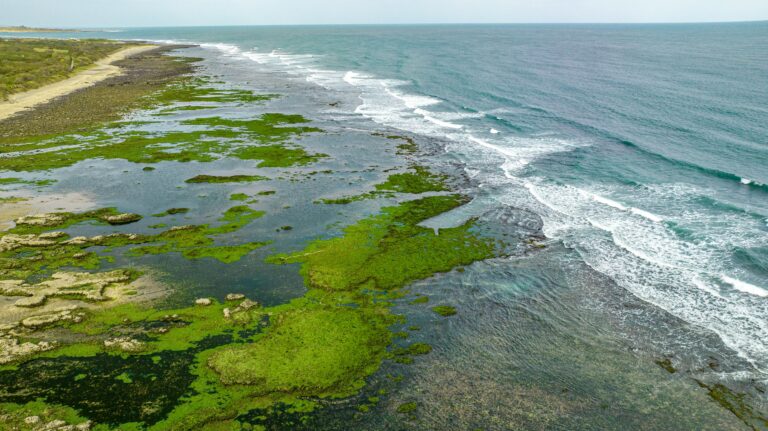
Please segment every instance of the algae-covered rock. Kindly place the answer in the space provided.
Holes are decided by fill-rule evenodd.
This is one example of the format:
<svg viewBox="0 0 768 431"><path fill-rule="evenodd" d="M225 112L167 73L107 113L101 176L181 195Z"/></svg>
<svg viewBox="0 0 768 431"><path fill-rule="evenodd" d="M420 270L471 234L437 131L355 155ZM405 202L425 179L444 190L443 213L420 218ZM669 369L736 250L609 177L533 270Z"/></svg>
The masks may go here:
<svg viewBox="0 0 768 431"><path fill-rule="evenodd" d="M42 306L49 297L61 297L72 298L95 302L105 301L111 299L104 294L106 287L124 287L134 280L134 274L125 270L117 270L108 272L98 273L61 272L55 273L48 279L37 284L28 284L21 280L0 280L0 296L19 296L23 297L15 302L15 306L28 308Z"/></svg>
<svg viewBox="0 0 768 431"><path fill-rule="evenodd" d="M41 227L50 226L56 226L63 223L66 219L64 215L60 214L52 213L45 213L43 214L37 214L25 216L20 218L15 221L16 225L21 225Z"/></svg>
<svg viewBox="0 0 768 431"><path fill-rule="evenodd" d="M105 340L103 344L107 349L113 348L118 349L125 352L134 353L143 351L146 347L145 343L135 339L128 337L118 337Z"/></svg>
<svg viewBox="0 0 768 431"><path fill-rule="evenodd" d="M200 298L195 301L195 303L196 305L201 306L209 306L212 304L212 300L208 298Z"/></svg>
<svg viewBox="0 0 768 431"><path fill-rule="evenodd" d="M247 299L245 299L239 304L237 308L241 310L247 310L258 307L259 303L258 302Z"/></svg>
<svg viewBox="0 0 768 431"><path fill-rule="evenodd" d="M78 307L74 306L69 306L58 309L48 313L28 317L22 320L21 321L21 325L30 329L38 329L42 327L49 326L62 321L80 321L82 318L82 314L73 312Z"/></svg>
<svg viewBox="0 0 768 431"><path fill-rule="evenodd" d="M400 288L412 281L420 279L499 254L498 243L488 238L482 237L471 231L474 219L454 228L441 229L438 236L433 230L418 225L423 221L459 206L465 201L460 195L434 196L406 202L398 206L384 208L381 214L363 220L344 229L344 236L314 241L302 251L287 255L275 255L268 258L268 262L279 264L302 263L301 273L309 287L330 291L353 291L365 284L370 288L389 290ZM431 250L427 255L423 250Z"/></svg>
<svg viewBox="0 0 768 431"><path fill-rule="evenodd" d="M407 414L412 413L418 408L418 404L415 402L408 402L402 404L397 407L397 411L398 413Z"/></svg>
<svg viewBox="0 0 768 431"><path fill-rule="evenodd" d="M14 250L23 247L49 247L57 244L54 238L30 234L24 235L10 234L0 237L0 252L4 252Z"/></svg>
<svg viewBox="0 0 768 431"><path fill-rule="evenodd" d="M231 293L226 295L226 301L236 301L240 300L245 299L245 295L243 294L239 294Z"/></svg>
<svg viewBox="0 0 768 431"><path fill-rule="evenodd" d="M198 175L185 181L187 183L230 183L249 182L264 181L269 179L258 175L239 175L225 176L203 175Z"/></svg>
<svg viewBox="0 0 768 431"><path fill-rule="evenodd" d="M0 365L8 364L35 354L55 348L56 344L54 343L43 341L37 343L29 342L20 343L17 339L10 337L0 337Z"/></svg>
<svg viewBox="0 0 768 431"><path fill-rule="evenodd" d="M452 316L457 314L457 311L455 307L446 305L439 305L441 306L436 306L432 308L432 311L437 314L441 316L446 317Z"/></svg>
<svg viewBox="0 0 768 431"><path fill-rule="evenodd" d="M103 216L103 220L112 225L123 225L133 223L138 221L142 219L141 215L130 213L122 213L124 214L110 215Z"/></svg>
<svg viewBox="0 0 768 431"><path fill-rule="evenodd" d="M15 307L33 308L41 306L47 301L47 297L43 295L37 295L35 296L31 296L22 298L14 302Z"/></svg>

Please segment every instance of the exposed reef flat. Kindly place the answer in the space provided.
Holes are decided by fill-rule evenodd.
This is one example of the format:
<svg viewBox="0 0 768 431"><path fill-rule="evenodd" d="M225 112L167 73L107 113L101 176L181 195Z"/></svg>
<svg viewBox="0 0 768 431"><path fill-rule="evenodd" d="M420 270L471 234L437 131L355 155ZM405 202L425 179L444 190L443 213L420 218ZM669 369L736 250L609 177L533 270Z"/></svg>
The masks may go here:
<svg viewBox="0 0 768 431"><path fill-rule="evenodd" d="M433 351L428 343L409 343L406 336L391 329L405 319L391 311L397 299L408 295L408 283L505 253L505 244L484 236L474 220L438 231L418 224L464 205L469 199L452 191L446 175L435 173L409 158L419 150L409 138L367 136L380 143L388 168L368 168L378 180L340 202L328 201L325 188L308 186L313 181L336 182L338 168L350 162L329 137L312 144L327 132L306 115L280 112L270 106L282 96L223 84L202 71L199 61L167 55L178 47L165 47L122 61L123 74L1 122L0 191L14 208L6 213L7 230L0 232L0 338L0 415L6 423L31 429L49 424L94 429L264 429L274 420L288 427L294 419L279 419L286 408L307 422L337 402L359 413L372 410L387 391L358 399L385 363L406 365ZM301 289L285 300L263 302L257 291L242 289L190 296L184 288L201 280L186 280L174 267L228 273L247 263L261 269L247 274L255 279L273 274L293 274ZM77 178L99 164L121 166L123 178L110 168L98 180L132 196L130 188L163 194L163 199L140 201L90 191L88 202L75 210L56 210L39 198L94 189ZM309 233L299 220L287 221L279 214L305 204L320 215L334 206L321 203L375 203L374 212L356 210L332 238L320 224Z"/></svg>

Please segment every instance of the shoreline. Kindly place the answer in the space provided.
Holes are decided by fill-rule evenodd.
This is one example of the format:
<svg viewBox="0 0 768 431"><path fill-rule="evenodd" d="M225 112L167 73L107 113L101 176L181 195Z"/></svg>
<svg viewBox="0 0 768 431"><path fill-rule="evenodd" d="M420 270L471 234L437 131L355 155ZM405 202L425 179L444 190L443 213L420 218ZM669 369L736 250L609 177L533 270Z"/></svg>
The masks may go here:
<svg viewBox="0 0 768 431"><path fill-rule="evenodd" d="M24 92L10 95L7 101L0 102L0 121L11 117L23 111L28 110L74 92L91 86L112 77L117 76L123 73L122 69L114 63L139 54L158 48L158 45L143 45L139 46L130 46L120 50L96 62L89 68L67 79L50 84L39 88Z"/></svg>

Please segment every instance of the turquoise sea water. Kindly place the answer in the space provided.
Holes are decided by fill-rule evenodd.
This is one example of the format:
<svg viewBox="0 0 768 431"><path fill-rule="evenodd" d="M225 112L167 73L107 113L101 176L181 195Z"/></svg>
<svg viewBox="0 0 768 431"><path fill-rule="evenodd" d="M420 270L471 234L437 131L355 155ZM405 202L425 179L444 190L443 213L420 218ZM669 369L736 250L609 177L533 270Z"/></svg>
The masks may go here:
<svg viewBox="0 0 768 431"><path fill-rule="evenodd" d="M472 202L440 223L476 216L497 220L499 230L543 232L548 247L540 253L480 264L444 282L443 291L429 290L429 296L446 298L468 312L451 326L423 334L438 348L428 362L413 367L412 386L435 425L455 423L469 430L484 414L506 418L499 428L592 429L644 423L647 429L667 429L687 416L678 404L690 400L709 406L695 382L721 383L746 394L757 410L765 409L768 372L768 23L691 25L562 25L259 27L130 29L87 36L198 43L202 54L225 71L228 63L241 79L266 76L318 99L340 101L332 106L307 106L308 113L345 127L401 131L441 148L432 161L463 176ZM725 427L703 413L686 428ZM653 362L668 358L678 371L672 377ZM584 417L574 414L565 422L551 411L582 411ZM535 411L536 420L515 415L514 411ZM446 409L447 403L461 403L463 409Z"/></svg>

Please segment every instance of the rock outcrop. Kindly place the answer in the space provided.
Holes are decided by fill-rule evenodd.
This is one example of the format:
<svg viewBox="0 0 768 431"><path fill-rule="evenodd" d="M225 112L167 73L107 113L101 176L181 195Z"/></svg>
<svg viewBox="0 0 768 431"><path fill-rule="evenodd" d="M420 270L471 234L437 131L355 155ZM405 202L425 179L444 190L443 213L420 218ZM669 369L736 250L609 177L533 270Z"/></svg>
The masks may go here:
<svg viewBox="0 0 768 431"><path fill-rule="evenodd" d="M28 284L20 280L0 280L0 296L23 296L14 304L19 307L34 307L42 305L46 302L47 298L56 297L78 298L83 300L96 302L111 299L104 295L105 288L110 287L126 286L133 280L129 271L118 270L107 272L97 273L63 272L54 273L51 278L37 284Z"/></svg>
<svg viewBox="0 0 768 431"><path fill-rule="evenodd" d="M122 214L114 215L110 215L102 217L102 221L103 220L112 225L121 225L133 223L138 221L142 219L141 215L130 213L124 213Z"/></svg>
<svg viewBox="0 0 768 431"><path fill-rule="evenodd" d="M43 341L37 343L27 342L22 343L14 338L6 336L0 336L0 365L7 364L44 351L50 350L56 347L55 343Z"/></svg>

